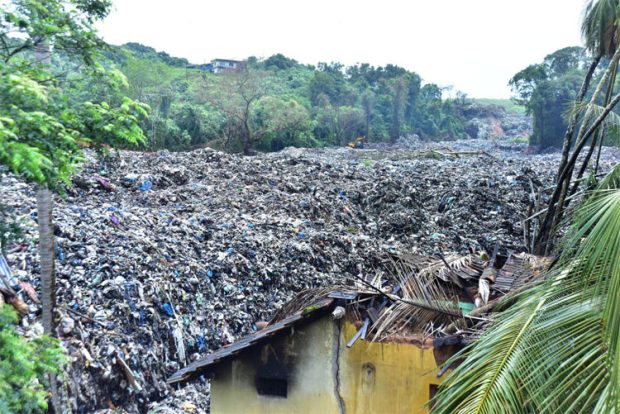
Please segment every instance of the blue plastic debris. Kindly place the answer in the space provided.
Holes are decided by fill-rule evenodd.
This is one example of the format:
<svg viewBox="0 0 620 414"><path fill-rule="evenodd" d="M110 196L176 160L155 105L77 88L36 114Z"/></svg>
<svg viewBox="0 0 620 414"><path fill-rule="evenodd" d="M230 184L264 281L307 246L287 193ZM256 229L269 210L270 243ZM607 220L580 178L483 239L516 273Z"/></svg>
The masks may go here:
<svg viewBox="0 0 620 414"><path fill-rule="evenodd" d="M235 253L235 249L231 247L227 249L226 252L226 253L230 255L231 254Z"/></svg>
<svg viewBox="0 0 620 414"><path fill-rule="evenodd" d="M149 180L145 180L140 187L140 191L145 192L152 188L153 183Z"/></svg>
<svg viewBox="0 0 620 414"><path fill-rule="evenodd" d="M299 238L304 239L305 237L305 233L304 231L300 231L298 234Z"/></svg>
<svg viewBox="0 0 620 414"><path fill-rule="evenodd" d="M210 268L207 272L207 276L210 278L213 278L214 274L214 273Z"/></svg>
<svg viewBox="0 0 620 414"><path fill-rule="evenodd" d="M166 303L162 305L162 309L169 315L167 316L174 316L174 312L172 307L170 304Z"/></svg>
<svg viewBox="0 0 620 414"><path fill-rule="evenodd" d="M200 335L197 335L196 339L197 339L198 344L198 348L199 350L203 350L206 349L204 338Z"/></svg>
<svg viewBox="0 0 620 414"><path fill-rule="evenodd" d="M56 245L57 255L59 261L64 262L65 258L65 256L62 247L58 245Z"/></svg>
<svg viewBox="0 0 620 414"><path fill-rule="evenodd" d="M139 320L140 326L143 326L145 321L145 317L144 310L142 309L140 309L140 318Z"/></svg>

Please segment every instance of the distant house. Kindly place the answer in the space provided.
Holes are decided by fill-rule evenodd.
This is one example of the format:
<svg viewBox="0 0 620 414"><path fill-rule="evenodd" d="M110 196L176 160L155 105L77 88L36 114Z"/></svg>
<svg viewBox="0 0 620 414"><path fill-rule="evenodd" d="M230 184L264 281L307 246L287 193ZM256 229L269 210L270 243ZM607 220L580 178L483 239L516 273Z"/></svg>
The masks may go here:
<svg viewBox="0 0 620 414"><path fill-rule="evenodd" d="M382 293L369 282L367 288L327 288L305 291L284 306L265 327L179 370L168 379L168 384L177 385L204 375L211 379L211 413L263 413L267 414L304 413L370 414L375 413L428 413L427 401L432 398L450 366L442 366L445 362L479 334L477 318L468 318L466 314L476 312L474 301L479 302L481 294L490 303L537 277L537 261L533 256L511 255L500 260L472 256L449 259L451 269L442 268L442 263L419 258L407 259L408 269L417 268L416 273L406 272L397 286ZM459 325L462 329L450 329Z"/></svg>
<svg viewBox="0 0 620 414"><path fill-rule="evenodd" d="M213 73L224 73L228 72L235 71L241 68L242 62L240 61L225 59L213 59L211 62L213 70Z"/></svg>

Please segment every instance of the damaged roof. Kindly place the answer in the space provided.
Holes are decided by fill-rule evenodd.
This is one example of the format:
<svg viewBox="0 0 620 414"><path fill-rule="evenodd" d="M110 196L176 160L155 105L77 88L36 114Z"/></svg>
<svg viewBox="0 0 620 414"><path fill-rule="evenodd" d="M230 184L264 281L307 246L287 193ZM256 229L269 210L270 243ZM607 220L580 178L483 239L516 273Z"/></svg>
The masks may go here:
<svg viewBox="0 0 620 414"><path fill-rule="evenodd" d="M477 336L486 326L486 319L481 317L486 312L491 311L494 304L513 289L521 287L536 277L546 262L542 258L525 254L511 254L507 257L500 257L495 253L490 257L471 255L434 258L419 256L406 256L390 257L393 267L393 278L397 280L397 285L385 285L380 277L358 279L355 288L338 287L308 290L301 293L278 311L266 327L216 351L178 371L167 380L170 385L187 381L211 370L214 366L243 352L288 332L291 327L314 320L328 313L338 304L346 306L349 319L356 320L359 329L356 335L348 341L347 347L351 347L359 339L375 341L395 341L423 345L430 340L434 347L464 343Z"/></svg>
<svg viewBox="0 0 620 414"><path fill-rule="evenodd" d="M205 357L190 364L184 368L178 371L166 381L170 384L174 384L186 381L207 371L217 364L246 350L266 342L279 335L287 333L290 327L309 322L325 314L331 310L335 302L333 298L324 298L312 305L289 316L275 323L271 323L263 329L252 334L246 336L230 345L225 346Z"/></svg>

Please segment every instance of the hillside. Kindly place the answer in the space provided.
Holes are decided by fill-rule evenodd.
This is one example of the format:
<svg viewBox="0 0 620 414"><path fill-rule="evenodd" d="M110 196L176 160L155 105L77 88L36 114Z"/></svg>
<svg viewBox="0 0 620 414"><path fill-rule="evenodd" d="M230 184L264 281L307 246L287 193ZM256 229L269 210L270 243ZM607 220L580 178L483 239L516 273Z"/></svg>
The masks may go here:
<svg viewBox="0 0 620 414"><path fill-rule="evenodd" d="M529 118L523 116L521 108L504 101L453 99L445 96L442 88L431 82L423 82L419 74L394 65L375 67L364 63L349 67L336 62L304 65L291 58L278 54L265 59L249 57L230 73L214 74L188 61L137 43L129 43L120 47L114 46L106 56L110 65L116 65L128 79L128 89L117 92L150 105L150 119L143 119L141 125L148 140L147 148L154 149L184 150L206 145L231 152L276 151L288 146L307 147L344 146L362 135L367 142L392 142L403 136L417 136L426 141L480 138L486 139L517 138L529 135ZM471 114L472 105L492 115ZM514 132L515 116L519 116L523 125ZM248 113L243 110L243 101L251 96Z"/></svg>

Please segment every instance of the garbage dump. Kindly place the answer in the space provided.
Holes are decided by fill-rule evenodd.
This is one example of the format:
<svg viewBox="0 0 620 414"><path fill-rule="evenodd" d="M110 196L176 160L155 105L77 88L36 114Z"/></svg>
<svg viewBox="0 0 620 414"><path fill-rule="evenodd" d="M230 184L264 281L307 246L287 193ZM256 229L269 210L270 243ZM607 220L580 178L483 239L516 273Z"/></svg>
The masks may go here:
<svg viewBox="0 0 620 414"><path fill-rule="evenodd" d="M502 253L526 251L523 226L533 188L543 194L551 187L560 154L526 156L510 147L501 147L482 140L452 143L406 145L386 148L292 149L249 157L203 149L181 153L161 152L155 153L121 152L101 162L91 153L64 196L56 197L55 214L58 334L71 359L65 376L68 405L75 413L119 408L128 412L207 412L208 386L172 390L165 379L181 368L216 349L257 330L256 322L270 320L274 312L302 290L346 283L382 271L384 254L418 254L436 257L440 253L469 254L501 247ZM24 235L21 243L10 246L6 256L12 277L39 290L36 222L37 216L34 189L6 173L1 177L2 201L8 211L19 216ZM40 306L30 295L22 295L29 309L20 326L26 336L41 333ZM603 170L620 158L615 150L604 148Z"/></svg>

